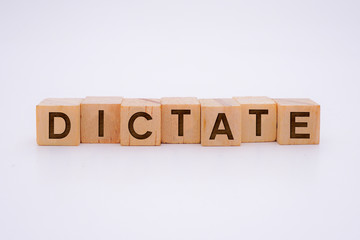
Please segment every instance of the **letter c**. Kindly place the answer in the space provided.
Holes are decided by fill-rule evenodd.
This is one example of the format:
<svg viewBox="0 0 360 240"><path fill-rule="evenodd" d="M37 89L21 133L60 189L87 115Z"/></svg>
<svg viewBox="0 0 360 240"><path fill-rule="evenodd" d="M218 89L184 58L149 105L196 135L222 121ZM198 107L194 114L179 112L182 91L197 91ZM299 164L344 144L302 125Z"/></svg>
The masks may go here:
<svg viewBox="0 0 360 240"><path fill-rule="evenodd" d="M139 117L143 117L147 120L152 120L152 118L148 113L144 112L138 112L134 114L130 117L128 124L128 128L130 133L134 138L139 139L145 139L149 137L152 133L151 131L147 131L147 132L143 134L139 134L135 132L134 128L134 124L135 120Z"/></svg>

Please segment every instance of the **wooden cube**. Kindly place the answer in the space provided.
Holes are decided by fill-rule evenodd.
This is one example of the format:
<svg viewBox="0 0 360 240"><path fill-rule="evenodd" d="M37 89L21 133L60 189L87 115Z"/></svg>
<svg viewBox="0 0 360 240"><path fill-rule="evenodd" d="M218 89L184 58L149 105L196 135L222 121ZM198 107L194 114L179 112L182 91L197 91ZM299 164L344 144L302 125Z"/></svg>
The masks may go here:
<svg viewBox="0 0 360 240"><path fill-rule="evenodd" d="M277 106L278 112L277 135L277 142L280 144L319 144L320 134L320 105L309 99L275 99Z"/></svg>
<svg viewBox="0 0 360 240"><path fill-rule="evenodd" d="M81 104L81 143L120 143L120 108L122 100L122 97L86 97Z"/></svg>
<svg viewBox="0 0 360 240"><path fill-rule="evenodd" d="M266 97L234 97L235 100L240 103L242 111L242 133L241 142L268 142L276 140L276 118L277 120L276 111L276 104L274 100L270 98Z"/></svg>
<svg viewBox="0 0 360 240"><path fill-rule="evenodd" d="M166 97L161 99L162 127L162 143L187 143L192 144L200 143L200 103L198 99L194 97L176 97L166 98Z"/></svg>
<svg viewBox="0 0 360 240"><path fill-rule="evenodd" d="M38 145L70 145L75 146L80 144L80 104L83 99L77 98L48 98L39 103L36 107L36 115L37 137L37 141Z"/></svg>
<svg viewBox="0 0 360 240"><path fill-rule="evenodd" d="M144 145L152 145L152 146L161 144L161 108L160 99L124 99L122 103L121 108L120 139L121 145L127 146Z"/></svg>
<svg viewBox="0 0 360 240"><path fill-rule="evenodd" d="M201 107L201 144L204 146L239 146L241 142L241 108L239 103L233 99L200 99Z"/></svg>

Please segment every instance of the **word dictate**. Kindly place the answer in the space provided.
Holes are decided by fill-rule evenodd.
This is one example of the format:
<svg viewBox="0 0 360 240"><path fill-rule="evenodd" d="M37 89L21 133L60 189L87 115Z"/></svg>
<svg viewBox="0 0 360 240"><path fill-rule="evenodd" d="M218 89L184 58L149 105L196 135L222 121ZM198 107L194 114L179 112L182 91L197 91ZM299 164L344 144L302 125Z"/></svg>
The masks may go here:
<svg viewBox="0 0 360 240"><path fill-rule="evenodd" d="M319 144L320 134L320 105L310 99L300 98L273 99L268 97L240 97L212 99L198 99L194 97L166 97L158 99L111 97L87 97L85 98L48 98L39 103L36 107L37 144L42 145L76 146L82 143L114 143L126 146L157 146L163 144L200 144L204 146L238 146L242 143L259 142L271 142L276 141L280 144L285 145Z"/></svg>

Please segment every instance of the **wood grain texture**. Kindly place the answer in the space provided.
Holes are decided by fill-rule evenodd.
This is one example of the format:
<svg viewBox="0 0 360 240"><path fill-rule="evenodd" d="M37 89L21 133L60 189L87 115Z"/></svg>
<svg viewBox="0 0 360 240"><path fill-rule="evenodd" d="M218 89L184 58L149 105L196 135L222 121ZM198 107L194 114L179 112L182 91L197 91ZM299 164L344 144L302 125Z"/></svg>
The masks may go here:
<svg viewBox="0 0 360 240"><path fill-rule="evenodd" d="M242 111L242 135L241 142L270 142L276 140L276 134L277 130L276 126L277 116L276 102L270 98L266 97L234 97L235 100L240 103Z"/></svg>
<svg viewBox="0 0 360 240"><path fill-rule="evenodd" d="M239 146L241 142L241 108L239 103L233 99L200 99L201 107L201 144L204 146ZM218 127L215 126L219 123Z"/></svg>
<svg viewBox="0 0 360 240"><path fill-rule="evenodd" d="M301 144L319 144L320 138L320 105L313 101L309 99L297 99L274 99L277 104L278 117L277 130L277 142L280 144L290 145Z"/></svg>
<svg viewBox="0 0 360 240"><path fill-rule="evenodd" d="M120 108L123 97L86 97L81 104L81 143L120 143Z"/></svg>
<svg viewBox="0 0 360 240"><path fill-rule="evenodd" d="M160 99L124 99L121 106L120 137L121 135L120 141L122 146L147 146L145 145L153 146L161 144L161 108ZM132 130L130 125L134 128Z"/></svg>
<svg viewBox="0 0 360 240"><path fill-rule="evenodd" d="M162 129L161 133L162 137L162 143L184 144L193 144L200 143L200 103L198 99L194 97L178 97L166 98L166 97L161 99L162 115Z"/></svg>
<svg viewBox="0 0 360 240"><path fill-rule="evenodd" d="M36 117L37 137L37 141L38 145L61 145L65 146L68 145L72 146L76 146L80 144L80 104L83 99L79 98L48 98L39 103L36 107ZM65 124L67 120L69 124Z"/></svg>

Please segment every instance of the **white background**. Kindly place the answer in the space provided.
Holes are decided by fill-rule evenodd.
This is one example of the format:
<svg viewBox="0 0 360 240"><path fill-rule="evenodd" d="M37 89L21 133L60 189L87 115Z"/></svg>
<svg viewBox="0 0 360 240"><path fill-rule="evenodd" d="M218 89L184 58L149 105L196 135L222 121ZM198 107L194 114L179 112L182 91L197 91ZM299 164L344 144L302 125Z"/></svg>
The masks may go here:
<svg viewBox="0 0 360 240"><path fill-rule="evenodd" d="M360 239L360 163L359 128L360 4L358 0L226 1L84 1L52 1L0 0L0 78L1 82L0 207L0 239L42 240L57 239L167 239ZM202 147L198 145L163 145L159 147L123 147L117 144L93 145L83 144L77 147L41 147L36 145L35 106L43 99L49 97L84 97L88 95L138 97L188 96L207 97L257 96L284 97L308 97L321 104L321 144L309 146L281 146L276 143L243 144L239 147Z"/></svg>

